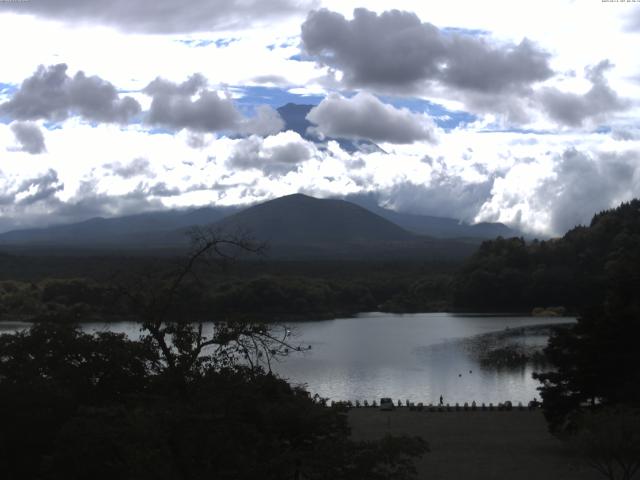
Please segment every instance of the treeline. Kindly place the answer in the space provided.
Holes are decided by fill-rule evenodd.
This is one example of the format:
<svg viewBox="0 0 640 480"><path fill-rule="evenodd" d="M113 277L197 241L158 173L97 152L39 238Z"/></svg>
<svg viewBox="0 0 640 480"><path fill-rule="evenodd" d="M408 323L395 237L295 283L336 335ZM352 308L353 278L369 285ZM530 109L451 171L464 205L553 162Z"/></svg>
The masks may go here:
<svg viewBox="0 0 640 480"><path fill-rule="evenodd" d="M308 320L346 316L365 311L411 312L447 310L449 304L449 285L452 275L441 271L431 272L380 272L376 274L341 276L330 275L316 276L263 274L242 272L234 276L211 275L206 270L182 285L169 313L176 317L190 318L194 321L222 320L232 318L248 318L266 321L285 321ZM47 278L33 282L9 280L0 281L0 319L31 321L107 321L126 320L131 309L130 296L150 281L162 283L169 270L164 266L158 270L145 272L144 276L131 272L111 280L100 281L88 278Z"/></svg>
<svg viewBox="0 0 640 480"><path fill-rule="evenodd" d="M636 264L640 247L640 200L634 200L615 209L596 214L589 225L576 227L558 240L524 242L523 238L499 239L483 243L476 254L471 257L459 271L452 285L453 306L458 309L509 310L529 311L534 308L562 305L574 313L587 305L597 305L603 302L607 288L618 275L618 271Z"/></svg>

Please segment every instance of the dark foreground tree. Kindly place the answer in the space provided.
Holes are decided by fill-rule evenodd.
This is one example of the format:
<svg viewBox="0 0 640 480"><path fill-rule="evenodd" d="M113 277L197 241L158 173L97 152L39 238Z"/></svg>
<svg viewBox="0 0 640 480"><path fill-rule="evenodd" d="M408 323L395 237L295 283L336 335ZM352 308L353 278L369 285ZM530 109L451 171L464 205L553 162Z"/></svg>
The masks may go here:
<svg viewBox="0 0 640 480"><path fill-rule="evenodd" d="M552 432L576 445L591 465L610 479L632 479L636 473L640 459L640 367L640 350L637 345L640 334L640 233L640 202L634 201L610 214L604 214L593 220L597 227L591 233L595 239L614 239L593 244L607 246L603 253L606 290L595 298L605 298L585 310L574 326L558 330L550 339L545 353L556 370L536 375L542 383L541 391L544 412Z"/></svg>
<svg viewBox="0 0 640 480"><path fill-rule="evenodd" d="M586 460L588 464L609 480L633 480L640 468L640 411L624 408L607 408L584 413L576 418L578 429L577 433L570 438L570 443Z"/></svg>
<svg viewBox="0 0 640 480"><path fill-rule="evenodd" d="M271 373L269 361L273 356L285 355L301 347L290 344L285 330L274 331L269 325L223 321L211 326L182 316L179 304L198 292L198 271L200 260L230 258L236 249L252 249L237 239L207 234L196 238L194 252L174 275L152 276L149 280L119 287L142 322L142 339L134 341L117 334L87 334L72 325L36 325L25 332L0 336L0 410L4 413L0 429L0 470L4 478L13 479L257 479L407 479L415 473L412 460L426 452L426 444L420 438L388 437L378 442L352 442L344 410L327 408L301 388L296 388Z"/></svg>

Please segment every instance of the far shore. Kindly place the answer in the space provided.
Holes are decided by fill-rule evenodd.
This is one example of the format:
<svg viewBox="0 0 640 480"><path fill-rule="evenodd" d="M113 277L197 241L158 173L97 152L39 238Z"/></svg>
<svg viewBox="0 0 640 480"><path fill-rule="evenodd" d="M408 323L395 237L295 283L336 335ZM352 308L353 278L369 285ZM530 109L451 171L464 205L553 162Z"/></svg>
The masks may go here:
<svg viewBox="0 0 640 480"><path fill-rule="evenodd" d="M387 434L419 436L428 442L431 451L416 462L419 479L440 480L597 480L600 475L571 453L563 443L548 432L546 422L540 410L432 412L424 411L412 411L404 407L389 411L382 411L372 408L354 408L349 411L348 416L353 438L357 440L370 440L380 438Z"/></svg>

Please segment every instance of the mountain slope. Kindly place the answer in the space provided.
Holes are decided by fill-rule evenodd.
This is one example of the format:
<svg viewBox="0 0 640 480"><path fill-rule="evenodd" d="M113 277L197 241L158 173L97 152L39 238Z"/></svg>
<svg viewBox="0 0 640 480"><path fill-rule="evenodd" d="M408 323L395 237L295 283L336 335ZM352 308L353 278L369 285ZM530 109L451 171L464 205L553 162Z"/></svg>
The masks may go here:
<svg viewBox="0 0 640 480"><path fill-rule="evenodd" d="M294 194L272 200L249 208L217 222L216 226L226 230L249 229L255 237L274 244L309 245L328 243L403 241L415 240L415 236L400 227L365 209L352 203L341 200L319 199L300 194Z"/></svg>
<svg viewBox="0 0 640 480"><path fill-rule="evenodd" d="M345 200L359 205L398 225L408 231L418 234L438 238L463 238L492 239L499 236L506 237L521 237L522 233L501 223L492 223L484 222L476 224L470 224L451 218L405 213L379 207L377 202L366 196L355 195L346 197Z"/></svg>
<svg viewBox="0 0 640 480"><path fill-rule="evenodd" d="M236 211L236 208L215 208L208 207L189 211L180 211L174 210L148 213L112 218L97 217L81 222L35 229L14 230L0 235L0 243L5 245L12 244L82 246L113 245L135 243L138 237L159 232L169 231L194 225L211 224Z"/></svg>

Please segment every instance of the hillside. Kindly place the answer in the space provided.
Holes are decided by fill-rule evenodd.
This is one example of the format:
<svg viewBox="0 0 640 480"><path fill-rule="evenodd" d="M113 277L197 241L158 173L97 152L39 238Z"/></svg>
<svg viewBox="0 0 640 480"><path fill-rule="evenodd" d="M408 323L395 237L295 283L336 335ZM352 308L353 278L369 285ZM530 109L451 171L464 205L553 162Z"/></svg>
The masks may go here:
<svg viewBox="0 0 640 480"><path fill-rule="evenodd" d="M0 245L59 246L80 246L93 248L98 247L130 245L141 243L144 239L151 238L159 232L170 231L194 225L211 224L238 209L232 208L212 208L208 207L189 211L173 210L147 213L113 218L104 218L98 217L76 223L39 228L18 230L11 231L0 235Z"/></svg>
<svg viewBox="0 0 640 480"><path fill-rule="evenodd" d="M240 210L207 208L186 212L175 211L151 213L110 219L97 218L74 224L37 229L10 232L0 235L0 244L5 251L27 254L37 250L40 254L57 251L61 254L85 253L92 254L102 251L154 254L176 254L188 245L187 231L195 225L208 225L220 230L233 233L238 230L248 231L252 237L269 245L268 255L272 258L305 259L322 259L333 258L361 260L374 259L457 260L469 256L477 247L478 241L447 240L417 235L366 209L344 200L318 199L300 194L294 194L269 201Z"/></svg>
<svg viewBox="0 0 640 480"><path fill-rule="evenodd" d="M248 228L255 237L274 244L308 245L331 243L399 241L415 240L415 235L371 212L350 202L328 199L318 199L300 194L294 194L275 199L249 208L219 221L215 225L226 230L234 230L238 228Z"/></svg>
<svg viewBox="0 0 640 480"><path fill-rule="evenodd" d="M640 264L640 200L636 199L613 210L605 211L594 216L589 226L576 227L559 239L526 243L521 239L498 239L483 243L475 255L469 258L458 274L454 284L454 304L458 309L506 309L527 311L533 308L560 305L567 307L571 311L577 311L591 305L597 305L603 302L606 292L613 282L640 287L637 269Z"/></svg>

